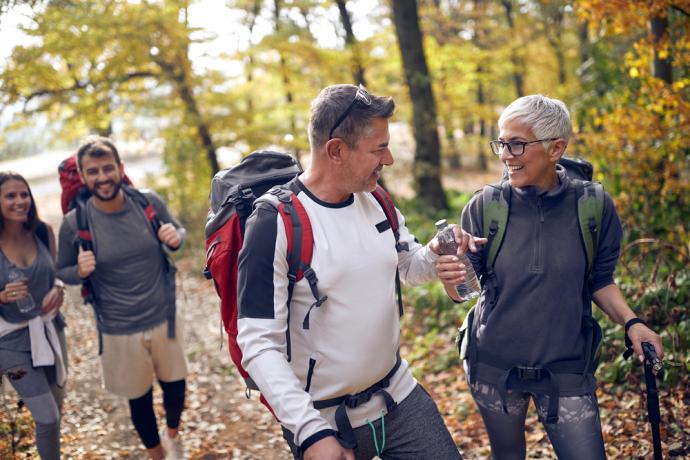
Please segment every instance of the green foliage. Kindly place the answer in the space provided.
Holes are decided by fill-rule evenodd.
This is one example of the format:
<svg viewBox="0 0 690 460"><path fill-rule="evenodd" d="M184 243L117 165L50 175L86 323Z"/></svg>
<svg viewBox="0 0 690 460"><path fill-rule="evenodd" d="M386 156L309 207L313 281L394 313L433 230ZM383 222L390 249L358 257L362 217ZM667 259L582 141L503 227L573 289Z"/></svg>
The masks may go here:
<svg viewBox="0 0 690 460"><path fill-rule="evenodd" d="M416 372L438 372L460 364L456 348L447 345L455 339L456 332L469 308L468 303L458 304L453 302L446 293L443 287L437 280L420 286L403 288L406 313L403 319L404 329L408 335L407 339L413 344L407 359L417 363ZM458 223L461 210L472 195L467 193L452 192L448 194L449 212L425 209L420 207L416 199L397 199L396 204L405 216L407 226L423 244L432 239L436 231L433 223L437 220L445 218L452 223ZM437 350L446 350L439 354Z"/></svg>
<svg viewBox="0 0 690 460"><path fill-rule="evenodd" d="M447 219L449 223L459 224L461 210L473 194L452 190L447 192L447 198L449 205L449 210L440 210L423 206L419 202L416 198L408 199L396 199L396 205L401 211L405 217L407 227L414 233L418 240L424 244L434 237L436 230L434 224L437 220L443 219Z"/></svg>
<svg viewBox="0 0 690 460"><path fill-rule="evenodd" d="M661 244L657 241L650 240L627 245L622 253L617 281L625 297L637 315L662 337L665 353L664 360L672 363L666 368L665 381L673 386L687 379L690 369L690 315L686 306L690 303L690 266L688 259L678 262L676 252L673 246ZM625 381L629 372L637 368L637 372L641 372L642 367L637 361L625 362L620 355L624 349L623 328L606 319L601 320L602 315L599 311L600 324L604 332L604 340L602 346L602 363L598 375L605 381Z"/></svg>
<svg viewBox="0 0 690 460"><path fill-rule="evenodd" d="M164 160L167 171L167 177L176 178L172 180L159 180L155 186L156 190L164 196L168 203L187 231L187 241L183 248L182 254L198 255L203 252L204 234L204 227L209 204L209 196L211 177L207 162L199 162L199 158L202 154L202 149L192 134L177 130L168 135L164 155Z"/></svg>

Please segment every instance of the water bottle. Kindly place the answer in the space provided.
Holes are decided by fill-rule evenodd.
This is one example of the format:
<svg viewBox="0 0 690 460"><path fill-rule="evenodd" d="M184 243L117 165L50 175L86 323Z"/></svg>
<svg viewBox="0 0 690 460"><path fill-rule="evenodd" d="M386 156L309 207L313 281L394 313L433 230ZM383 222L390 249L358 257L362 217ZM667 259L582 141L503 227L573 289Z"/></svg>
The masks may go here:
<svg viewBox="0 0 690 460"><path fill-rule="evenodd" d="M22 298L15 301L16 305L20 313L27 313L32 311L35 306L35 302L30 292L28 295ZM10 268L8 276L9 282L17 282L17 281L26 283L27 279L23 272L18 268L14 266Z"/></svg>
<svg viewBox="0 0 690 460"><path fill-rule="evenodd" d="M455 287L461 301L468 301L478 296L480 292L481 288L471 262L467 256L463 253L459 258L466 268L465 282L460 284ZM455 240L455 235L452 229L448 224L447 219L441 219L435 223L437 230L437 239L440 245L441 254L446 255L457 255L458 246Z"/></svg>

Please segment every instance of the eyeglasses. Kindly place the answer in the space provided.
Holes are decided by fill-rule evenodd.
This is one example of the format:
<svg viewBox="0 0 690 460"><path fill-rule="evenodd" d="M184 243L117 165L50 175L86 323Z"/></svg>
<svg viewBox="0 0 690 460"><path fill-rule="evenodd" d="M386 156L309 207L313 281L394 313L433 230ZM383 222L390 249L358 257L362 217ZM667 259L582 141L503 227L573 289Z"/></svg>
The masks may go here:
<svg viewBox="0 0 690 460"><path fill-rule="evenodd" d="M521 141L510 141L506 142L497 140L490 141L490 145L492 150L494 154L500 156L504 148L507 147L509 152L512 156L519 156L523 155L525 151L525 147L530 144L541 142L553 141L559 138L549 138L547 139L541 139L527 142Z"/></svg>
<svg viewBox="0 0 690 460"><path fill-rule="evenodd" d="M358 101L364 105L369 106L372 104L372 100L371 96L363 85L359 84L354 98L343 113L337 119L333 126L329 132L329 140L333 139L333 135L334 131L338 128L351 112Z"/></svg>

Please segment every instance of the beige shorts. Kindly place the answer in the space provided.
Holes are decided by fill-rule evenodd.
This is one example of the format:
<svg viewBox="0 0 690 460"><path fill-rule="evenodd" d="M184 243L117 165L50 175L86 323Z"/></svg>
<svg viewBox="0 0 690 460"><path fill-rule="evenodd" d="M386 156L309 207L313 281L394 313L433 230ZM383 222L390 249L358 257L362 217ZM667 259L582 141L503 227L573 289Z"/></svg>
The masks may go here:
<svg viewBox="0 0 690 460"><path fill-rule="evenodd" d="M186 362L182 346L183 340L181 322L178 317L176 324L176 339L167 338L167 321L152 329L128 335L114 335L102 334L103 350L101 357L104 385L107 390L117 395L132 399L138 398L146 394L153 384L154 376L159 380L169 382L184 379L187 374Z"/></svg>

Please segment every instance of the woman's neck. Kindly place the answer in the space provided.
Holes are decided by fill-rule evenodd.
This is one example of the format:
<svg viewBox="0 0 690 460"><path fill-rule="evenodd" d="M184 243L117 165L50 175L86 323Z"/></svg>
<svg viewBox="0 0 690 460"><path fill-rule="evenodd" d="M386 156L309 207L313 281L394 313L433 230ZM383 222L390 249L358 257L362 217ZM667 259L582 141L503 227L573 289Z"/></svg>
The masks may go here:
<svg viewBox="0 0 690 460"><path fill-rule="evenodd" d="M24 226L24 222L8 222L6 221L0 235L0 240L15 240L20 239L24 237L29 233Z"/></svg>

